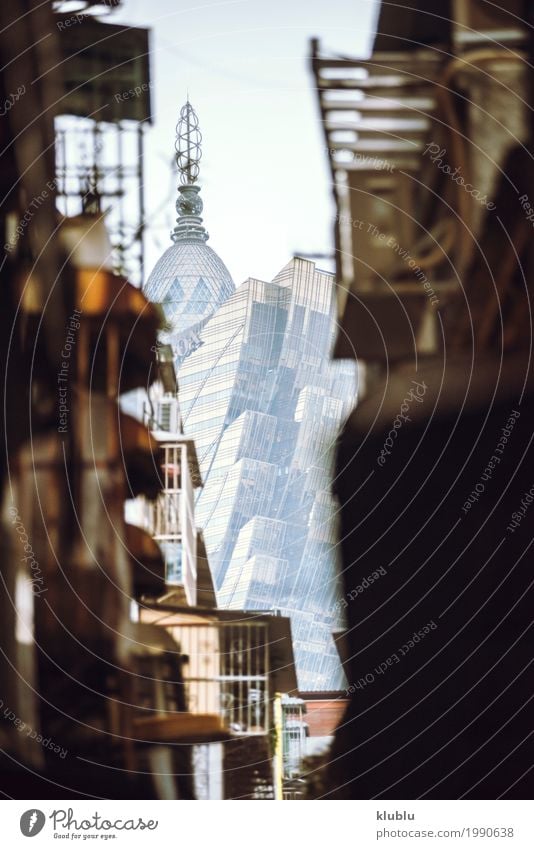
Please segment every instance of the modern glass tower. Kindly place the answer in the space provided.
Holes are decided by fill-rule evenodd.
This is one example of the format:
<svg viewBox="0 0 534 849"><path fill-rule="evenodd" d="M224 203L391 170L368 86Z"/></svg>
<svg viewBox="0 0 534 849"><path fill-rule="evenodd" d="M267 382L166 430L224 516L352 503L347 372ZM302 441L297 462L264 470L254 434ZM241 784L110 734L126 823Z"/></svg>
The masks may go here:
<svg viewBox="0 0 534 849"><path fill-rule="evenodd" d="M147 281L144 292L150 300L162 304L170 329L162 338L164 342L172 345L177 365L201 344L199 331L222 303L236 290L228 269L218 255L206 244L210 234L204 229L202 216L203 204L199 194L200 188L197 184L201 154L201 137L196 114L188 101L182 109L177 127L176 144L176 160L180 177L179 195L176 203L177 221L171 237L173 243L158 260Z"/></svg>
<svg viewBox="0 0 534 849"><path fill-rule="evenodd" d="M221 607L240 609L274 608L291 617L300 687L304 689L334 689L342 685L342 675L331 631L340 626L335 613L337 596L335 519L330 490L331 451L342 419L353 405L356 369L353 363L330 363L329 354L335 327L333 277L305 259L295 258L270 282L249 278L214 314L201 331L202 346L182 362L179 373L180 397L185 432L195 438L204 485L197 504L197 518L203 529Z"/></svg>
<svg viewBox="0 0 534 849"><path fill-rule="evenodd" d="M178 373L180 403L184 433L195 441L204 486L196 506L196 520L203 531L220 607L236 609L276 609L291 617L300 688L310 690L336 689L344 680L331 632L342 624L336 620L337 581L335 564L336 550L333 504L329 495L331 455L341 419L352 407L356 373L354 363L328 362L335 327L333 276L317 269L313 263L296 257L270 282L249 278L237 290L224 264L206 244L208 236L202 223L198 181L201 140L196 116L189 103L183 107L177 130L177 162L181 180L173 242L155 266L145 287L148 298L162 303L170 326L161 341L171 345Z"/></svg>

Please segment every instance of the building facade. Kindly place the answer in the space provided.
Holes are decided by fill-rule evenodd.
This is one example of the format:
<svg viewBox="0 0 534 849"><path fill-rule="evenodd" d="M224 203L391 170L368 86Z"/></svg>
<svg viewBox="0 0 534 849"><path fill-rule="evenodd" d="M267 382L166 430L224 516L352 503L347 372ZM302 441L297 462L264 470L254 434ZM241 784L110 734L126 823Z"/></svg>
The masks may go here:
<svg viewBox="0 0 534 849"><path fill-rule="evenodd" d="M507 524L531 483L533 386L531 308L533 293L531 223L522 204L534 193L532 102L530 34L521 3L489 4L475 0L457 0L432 6L418 1L408 10L380 3L373 49L368 60L341 58L313 41L311 59L337 214L334 222L340 331L336 356L356 355L371 365L372 376L340 434L336 464L347 627L340 640L347 670L349 704L335 735L323 799L524 799L530 793L532 754L530 750L532 678L524 673L533 662L532 641L524 638L532 624L532 564L524 555L532 543L532 524ZM404 423L406 387L418 383L420 403L411 405ZM500 446L494 434L503 433L508 441Z"/></svg>
<svg viewBox="0 0 534 849"><path fill-rule="evenodd" d="M155 266L144 289L149 299L161 303L169 326L160 339L171 347L178 375L183 433L194 440L204 487L196 497L195 516L203 534L220 606L224 609L277 610L291 618L301 686L307 689L333 689L342 685L342 673L331 632L338 627L335 526L330 495L331 451L340 423L355 395L355 363L328 363L335 332L334 277L303 258L293 258L271 282L249 277L237 290L223 262L206 244L208 235L202 223L198 179L201 150L197 116L188 102L183 108L177 130L177 162L181 180L173 242Z"/></svg>
<svg viewBox="0 0 534 849"><path fill-rule="evenodd" d="M353 363L328 363L334 331L334 278L303 258L293 258L271 282L249 278L219 308L201 331L202 346L182 362L179 373L181 406L185 433L194 434L204 486L197 503L197 518L204 532L221 608L234 609L276 609L291 617L300 685L306 689L332 689L342 684L342 674L331 634L336 626L337 595L335 521L329 492L331 476L331 451L339 425L355 395L356 369Z"/></svg>

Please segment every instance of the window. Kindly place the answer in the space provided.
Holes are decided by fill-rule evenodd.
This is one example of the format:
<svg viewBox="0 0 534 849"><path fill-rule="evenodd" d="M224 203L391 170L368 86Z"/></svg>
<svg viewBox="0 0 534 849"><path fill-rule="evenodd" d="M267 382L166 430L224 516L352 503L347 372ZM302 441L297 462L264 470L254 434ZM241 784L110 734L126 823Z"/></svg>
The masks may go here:
<svg viewBox="0 0 534 849"><path fill-rule="evenodd" d="M183 584L182 567L182 542L174 543L160 543L165 557L166 575L166 584Z"/></svg>
<svg viewBox="0 0 534 849"><path fill-rule="evenodd" d="M182 303L184 298L184 291L182 286L179 281L178 277L176 277L169 288L162 302L164 311L167 318L171 317L176 311L176 307Z"/></svg>
<svg viewBox="0 0 534 849"><path fill-rule="evenodd" d="M184 311L184 314L196 314L200 315L204 313L208 305L210 297L210 289L201 276Z"/></svg>

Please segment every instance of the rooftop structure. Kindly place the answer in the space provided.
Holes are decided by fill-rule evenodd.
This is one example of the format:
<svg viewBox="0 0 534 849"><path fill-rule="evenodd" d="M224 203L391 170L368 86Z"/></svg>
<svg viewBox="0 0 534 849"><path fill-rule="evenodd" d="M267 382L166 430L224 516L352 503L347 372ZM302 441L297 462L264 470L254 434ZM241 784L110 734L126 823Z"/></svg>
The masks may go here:
<svg viewBox="0 0 534 849"><path fill-rule="evenodd" d="M210 239L202 220L203 205L200 195L200 187L197 183L199 177L202 139L195 111L188 100L182 109L176 129L176 161L180 178L176 208L178 215L176 225L171 235L173 244L165 251L150 274L144 292L149 299L162 304L166 318L171 328L162 338L172 346L177 365L201 344L198 333L213 314L235 291L235 285L229 272L221 259L206 243Z"/></svg>

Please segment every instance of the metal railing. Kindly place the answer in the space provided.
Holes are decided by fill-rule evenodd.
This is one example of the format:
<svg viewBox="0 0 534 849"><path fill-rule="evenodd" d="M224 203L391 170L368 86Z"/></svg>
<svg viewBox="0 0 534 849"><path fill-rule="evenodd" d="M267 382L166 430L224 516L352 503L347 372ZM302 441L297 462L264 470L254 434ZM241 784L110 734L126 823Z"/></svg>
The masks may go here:
<svg viewBox="0 0 534 849"><path fill-rule="evenodd" d="M145 502L145 526L148 531L160 545L165 561L166 583L184 586L189 604L196 605L197 583L197 571L196 530L194 516L194 506L193 487L188 465L187 446L184 441L161 443L165 458L162 467L162 478L163 490L154 501Z"/></svg>
<svg viewBox="0 0 534 849"><path fill-rule="evenodd" d="M183 624L168 628L179 645L183 656L183 670L188 710L193 713L215 713L221 715L226 726L235 733L252 734L265 734L269 728L269 649L267 639L267 625L259 623L243 623L214 622L202 624Z"/></svg>
<svg viewBox="0 0 534 849"><path fill-rule="evenodd" d="M151 535L158 540L167 540L171 541L180 538L182 528L182 524L180 512L181 506L181 491L161 493L155 501L147 503L147 511L148 513L147 522Z"/></svg>

